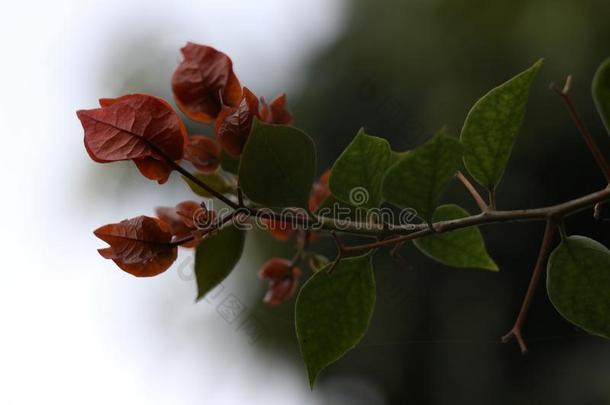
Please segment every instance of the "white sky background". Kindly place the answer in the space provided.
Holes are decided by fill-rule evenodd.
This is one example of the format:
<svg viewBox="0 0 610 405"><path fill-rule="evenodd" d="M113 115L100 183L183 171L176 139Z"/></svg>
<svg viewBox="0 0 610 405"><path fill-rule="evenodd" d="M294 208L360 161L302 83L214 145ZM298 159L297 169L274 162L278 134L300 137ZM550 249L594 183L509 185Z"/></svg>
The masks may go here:
<svg viewBox="0 0 610 405"><path fill-rule="evenodd" d="M212 44L232 56L239 79L257 93L271 97L281 90L296 91L302 63L341 30L346 4L344 0L264 0L198 1L124 0L82 1L5 1L0 8L0 120L2 187L0 206L3 215L0 247L2 255L0 281L0 404L286 404L322 403L321 393L309 393L303 367L296 370L290 362L260 353L216 313L212 304L193 305L194 283L181 281L174 268L154 279L138 280L118 270L111 261L103 260L95 250L104 244L92 235L92 230L103 224L142 214L152 214L155 205L175 204L187 196L174 175L168 191L157 187L156 183L125 175L136 171L132 164L100 165L89 161L82 144L82 131L74 110L95 107L97 98L115 96L126 85L131 90L155 90L167 96L170 76L179 58L178 49L188 40ZM357 400L364 401L372 391L360 386ZM245 301L261 298L258 290L255 297L240 297ZM348 392L349 384L338 382Z"/></svg>

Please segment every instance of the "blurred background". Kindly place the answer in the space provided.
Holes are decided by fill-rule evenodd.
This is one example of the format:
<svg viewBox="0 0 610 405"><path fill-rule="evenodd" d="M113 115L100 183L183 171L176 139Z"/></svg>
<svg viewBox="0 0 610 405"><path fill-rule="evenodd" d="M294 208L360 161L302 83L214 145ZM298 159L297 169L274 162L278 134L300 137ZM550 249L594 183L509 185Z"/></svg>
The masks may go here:
<svg viewBox="0 0 610 405"><path fill-rule="evenodd" d="M542 224L512 224L483 228L490 252L501 268L500 273L441 267L405 246L406 267L400 267L381 254L377 256L378 301L371 327L362 344L322 374L314 391L310 392L294 334L291 303L275 309L260 304L265 287L255 273L270 254L290 257L289 247L275 243L269 235L254 233L248 237L246 254L237 268L213 295L196 305L191 253L184 251L172 269L156 278L141 280L122 272L95 252L102 244L91 231L103 224L142 214L152 215L155 205L173 205L192 196L176 175L162 188L138 175L131 162L100 166L89 160L82 145L82 131L74 110L95 107L99 97L112 97L128 92L147 92L171 99L170 76L179 60L179 49L187 40L212 45L231 56L241 82L268 99L285 90L298 126L312 134L318 146L319 172L330 166L362 125L371 134L388 138L394 149L407 149L422 143L443 124L457 134L472 103L485 92L544 57L546 61L533 86L526 119L498 194L498 208L514 209L552 204L602 188L604 181L557 96L547 89L550 82L562 83L567 73L574 74L574 101L604 151L610 152L610 141L597 116L588 89L597 64L610 55L610 5L606 0L418 1L391 0L173 1L108 0L103 2L61 0L6 3L0 14L1 73L0 124L3 173L0 294L0 404L243 404L610 404L610 344L573 328L557 315L540 287L524 330L531 352L521 357L516 344L501 344L499 337L510 329L525 292L543 231ZM595 222L588 211L568 220L568 233L589 235L610 246L609 222ZM474 211L475 206L457 183L444 196ZM221 307L229 300L240 303L239 316L226 316ZM320 240L318 248L332 256L333 247ZM192 125L193 132L210 130Z"/></svg>

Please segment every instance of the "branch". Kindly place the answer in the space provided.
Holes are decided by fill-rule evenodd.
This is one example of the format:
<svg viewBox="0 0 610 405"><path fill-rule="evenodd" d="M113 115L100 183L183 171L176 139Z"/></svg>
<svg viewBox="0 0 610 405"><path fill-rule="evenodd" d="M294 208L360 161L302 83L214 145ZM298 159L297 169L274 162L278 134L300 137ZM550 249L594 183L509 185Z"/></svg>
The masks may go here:
<svg viewBox="0 0 610 405"><path fill-rule="evenodd" d="M376 242L352 246L343 246L344 252L354 253L381 247L394 245L405 241L414 239L434 233L444 233L450 231L468 227L503 222L509 222L535 220L548 220L552 218L560 219L566 216L573 214L596 204L610 199L610 186L591 194L556 205L534 209L503 211L488 211L480 214L458 219L438 222L433 224L434 230L426 224L411 225L411 232L405 235L392 237Z"/></svg>
<svg viewBox="0 0 610 405"><path fill-rule="evenodd" d="M562 99L567 108L574 123L588 147L605 178L607 183L610 183L610 166L599 148L590 132L583 122L575 107L570 94L571 90L572 76L568 75L564 86L562 90L551 84L551 89L555 91Z"/></svg>
<svg viewBox="0 0 610 405"><path fill-rule="evenodd" d="M519 313L514 325L508 333L502 337L502 342L506 343L513 338L516 339L520 347L522 354L526 354L528 349L522 336L522 328L529 311L532 302L541 276L545 268L546 262L551 249L553 240L557 229L557 224L554 219L549 219L546 224L545 231L535 267L532 274L528 288Z"/></svg>
<svg viewBox="0 0 610 405"><path fill-rule="evenodd" d="M412 224L400 225L376 224L347 220L342 220L330 217L295 215L289 212L278 213L273 211L242 206L241 207L200 180L178 164L172 161L172 167L203 188L213 190L213 195L246 216L262 218L267 217L277 221L291 222L300 227L309 230L319 229L353 234L363 236L372 236L381 238L381 240L367 244L343 247L345 253L353 253L396 244L430 234L434 232L442 233L467 227L494 223L536 220L545 220L551 216L563 217L599 203L610 199L610 187L588 195L556 205L531 209L498 211L494 210L488 210L476 215L454 220L435 222L431 227L427 224Z"/></svg>
<svg viewBox="0 0 610 405"><path fill-rule="evenodd" d="M382 239L372 243L348 247L343 245L343 253L353 253L396 244L433 233L441 233L472 226L503 222L508 222L534 220L546 220L552 216L561 217L574 213L610 198L610 186L597 192L553 206L532 209L501 211L490 209L479 214L454 220L442 221L431 224L417 224L395 225L382 223L375 224L311 215L303 216L288 212L279 213L263 209L240 206L202 181L178 164L170 159L158 148L154 144L149 145L162 156L176 170L229 206L243 215L260 218L269 217L276 221L291 222L297 226L309 230L319 229L353 234L363 236L373 236ZM395 237L387 239L390 235Z"/></svg>

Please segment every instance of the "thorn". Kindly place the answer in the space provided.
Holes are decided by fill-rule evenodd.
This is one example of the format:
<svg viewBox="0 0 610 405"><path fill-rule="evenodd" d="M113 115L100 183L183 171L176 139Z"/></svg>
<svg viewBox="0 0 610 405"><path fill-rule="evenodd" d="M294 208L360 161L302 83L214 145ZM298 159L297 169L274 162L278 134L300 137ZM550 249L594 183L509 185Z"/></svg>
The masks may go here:
<svg viewBox="0 0 610 405"><path fill-rule="evenodd" d="M603 218L602 216L602 212L603 204L604 203L600 202L596 204L595 203L593 217L596 220L604 222L610 222L610 219L608 218Z"/></svg>
<svg viewBox="0 0 610 405"><path fill-rule="evenodd" d="M237 191L238 202L239 206L243 207L244 205L243 197L243 193L241 187L238 186Z"/></svg>
<svg viewBox="0 0 610 405"><path fill-rule="evenodd" d="M562 94L565 95L569 94L571 90L572 81L572 77L573 77L571 74L566 77L566 81L562 90L561 91Z"/></svg>
<svg viewBox="0 0 610 405"><path fill-rule="evenodd" d="M601 212L602 204L603 203L599 202L594 205L594 211L593 215L594 219L599 220L600 220L601 216Z"/></svg>
<svg viewBox="0 0 610 405"><path fill-rule="evenodd" d="M399 253L398 253L393 257L395 267L399 270L404 271L408 271L412 270L412 267L410 267L406 259Z"/></svg>

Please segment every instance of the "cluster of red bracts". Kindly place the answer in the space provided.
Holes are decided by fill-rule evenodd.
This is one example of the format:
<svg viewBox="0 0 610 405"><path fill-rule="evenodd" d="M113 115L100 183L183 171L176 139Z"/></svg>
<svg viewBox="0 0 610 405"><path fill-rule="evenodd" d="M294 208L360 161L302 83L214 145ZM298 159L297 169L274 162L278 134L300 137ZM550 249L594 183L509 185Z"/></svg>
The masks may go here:
<svg viewBox="0 0 610 405"><path fill-rule="evenodd" d="M142 216L103 226L94 231L95 235L110 245L108 248L99 249L99 253L105 258L113 260L121 269L135 276L142 277L148 277L157 275L165 271L175 261L177 254L178 240L187 240L180 246L189 247L196 247L208 230L213 229L215 213L193 201L185 201L174 207L157 207L157 218Z"/></svg>
<svg viewBox="0 0 610 405"><path fill-rule="evenodd" d="M199 135L188 137L186 129L181 119L165 100L146 94L132 94L113 99L100 99L100 108L78 111L77 114L85 131L85 147L93 160L102 163L124 160L132 160L144 176L160 183L166 182L173 168L169 162L177 162L184 158L191 161L199 171L206 173L214 172L218 167L221 148L234 157L240 156L250 131L253 120L257 118L267 123L289 125L293 123L293 117L286 109L286 97L282 94L269 104L262 97L260 102L248 88L241 86L233 71L231 60L224 54L210 47L189 43L181 50L184 57L172 77L172 87L176 103L186 116L198 122L215 124L215 139Z"/></svg>
<svg viewBox="0 0 610 405"><path fill-rule="evenodd" d="M198 172L213 173L219 169L221 150L234 157L240 157L255 118L270 124L292 125L293 117L286 109L286 96L281 95L268 104L263 97L259 100L248 88L242 86L234 73L231 58L211 47L189 43L181 49L183 59L172 76L172 88L176 104L189 119L204 123L214 123L214 138L201 135L188 136L186 128L180 117L165 100L146 94L132 94L113 99L100 99L100 108L76 111L85 131L84 141L87 152L94 161L102 163L131 160L145 177L164 184L182 159L189 160ZM98 250L102 256L113 261L123 270L138 277L154 276L168 269L177 257L177 246L196 247L209 231L214 229L215 213L194 201L185 201L174 207L161 207L156 210L157 218L142 216L103 226L95 231L95 235L111 246ZM278 304L293 296L301 271L289 262L281 259L270 259L260 272L260 277L270 280L270 288L265 301L271 304ZM330 194L328 187L328 172L313 189L309 204L312 211ZM270 224L271 233L282 241L288 239L295 230L283 224Z"/></svg>

